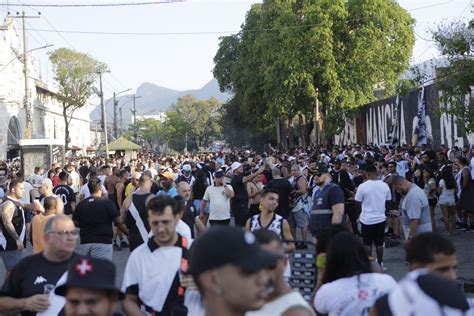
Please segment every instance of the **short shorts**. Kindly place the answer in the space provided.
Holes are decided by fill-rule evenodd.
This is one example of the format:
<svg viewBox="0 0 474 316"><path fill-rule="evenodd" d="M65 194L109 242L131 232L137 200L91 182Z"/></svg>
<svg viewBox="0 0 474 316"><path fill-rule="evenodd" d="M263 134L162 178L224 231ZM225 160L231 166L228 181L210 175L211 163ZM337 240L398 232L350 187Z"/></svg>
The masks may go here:
<svg viewBox="0 0 474 316"><path fill-rule="evenodd" d="M309 223L309 219L307 213L303 210L302 209L296 212L290 212L290 214L288 220L289 223L291 227L305 228L307 227Z"/></svg>

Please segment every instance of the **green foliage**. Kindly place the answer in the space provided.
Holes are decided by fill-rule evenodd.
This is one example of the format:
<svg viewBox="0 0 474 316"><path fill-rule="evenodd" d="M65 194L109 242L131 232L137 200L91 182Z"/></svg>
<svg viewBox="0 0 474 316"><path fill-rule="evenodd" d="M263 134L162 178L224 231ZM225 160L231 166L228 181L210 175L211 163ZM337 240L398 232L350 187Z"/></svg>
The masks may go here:
<svg viewBox="0 0 474 316"><path fill-rule="evenodd" d="M474 107L471 102L472 94L471 87L474 86L474 30L473 26L460 22L453 22L446 24L440 24L437 29L433 32L433 39L438 43L438 48L443 56L447 58L449 63L448 67L439 71L437 84L441 93L440 98L440 103L449 105L440 107L441 111L455 116L458 122L458 126L461 126L465 132L474 132Z"/></svg>
<svg viewBox="0 0 474 316"><path fill-rule="evenodd" d="M171 106L166 114L167 117L164 123L151 119L144 120L137 123L140 137L147 141L152 148L155 142L168 143L170 147L177 150L181 150L185 147L186 139L189 146L197 149L215 138L221 132L219 123L221 119L221 103L215 98L211 98L207 100L199 100L191 95L186 95L178 99L176 103Z"/></svg>
<svg viewBox="0 0 474 316"><path fill-rule="evenodd" d="M215 64L214 73L222 91L227 90L233 92L245 123L255 130L260 131L273 124L278 117L287 119L302 114L308 117L312 114L317 98L321 101L323 117L326 133L332 135L338 132L345 122L341 119L347 110L374 100L374 87L382 83L387 91L394 91L400 73L407 69L414 41L413 29L414 19L393 0L314 0L310 1L294 0L268 0L260 4L253 4L239 34L221 38L218 50L214 59Z"/></svg>
<svg viewBox="0 0 474 316"><path fill-rule="evenodd" d="M92 92L92 87L97 77L97 72L107 70L107 65L94 59L90 55L67 48L60 48L49 53L49 57L52 64L55 76L54 78L57 82L59 87L58 98L62 102L63 110L63 115L65 123L65 147L67 151L69 133L69 125L75 110L85 105Z"/></svg>

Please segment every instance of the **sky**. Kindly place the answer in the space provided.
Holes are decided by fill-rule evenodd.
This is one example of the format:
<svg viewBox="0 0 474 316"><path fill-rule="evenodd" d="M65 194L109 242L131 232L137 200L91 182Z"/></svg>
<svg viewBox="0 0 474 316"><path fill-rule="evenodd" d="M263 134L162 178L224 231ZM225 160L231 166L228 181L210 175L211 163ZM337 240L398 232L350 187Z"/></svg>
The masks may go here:
<svg viewBox="0 0 474 316"><path fill-rule="evenodd" d="M199 89L212 79L213 58L217 50L220 37L238 32L247 12L255 1L241 0L188 0L188 1L141 6L101 7L74 8L26 7L9 6L13 14L24 9L27 15L38 15L37 11L41 11L41 18L29 19L27 26L29 42L29 48L40 47L51 43L54 47L33 52L37 66L45 80L52 80L52 73L46 52L62 47L67 47L88 53L95 58L108 64L111 74L104 74L104 94L107 99L115 92L132 89L129 93L133 93L142 82L149 82L175 90ZM438 56L437 51L428 31L444 20L470 19L472 14L472 5L470 0L398 0L399 4L408 11L417 21L415 28L416 41L413 52L412 63L417 63ZM6 3L41 4L62 4L150 2L150 0L0 0L0 16L6 15ZM146 32L161 33L157 35L102 35L59 33L54 30L142 33Z"/></svg>

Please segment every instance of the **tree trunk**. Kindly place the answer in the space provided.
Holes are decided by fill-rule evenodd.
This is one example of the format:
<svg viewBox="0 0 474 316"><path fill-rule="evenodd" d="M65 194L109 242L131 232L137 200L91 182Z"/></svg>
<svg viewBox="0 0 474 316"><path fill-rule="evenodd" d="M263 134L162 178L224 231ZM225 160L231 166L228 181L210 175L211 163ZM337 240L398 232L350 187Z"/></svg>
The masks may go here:
<svg viewBox="0 0 474 316"><path fill-rule="evenodd" d="M68 150L69 140L69 125L70 121L68 119L67 113L67 109L64 102L63 103L63 115L65 126L65 145L64 150L63 159L65 162L66 156L66 154Z"/></svg>
<svg viewBox="0 0 474 316"><path fill-rule="evenodd" d="M298 145L305 147L307 146L306 131L306 122L304 114L300 113L299 116L300 137L300 144Z"/></svg>
<svg viewBox="0 0 474 316"><path fill-rule="evenodd" d="M294 142L293 117L288 117L288 145L290 149L294 147Z"/></svg>

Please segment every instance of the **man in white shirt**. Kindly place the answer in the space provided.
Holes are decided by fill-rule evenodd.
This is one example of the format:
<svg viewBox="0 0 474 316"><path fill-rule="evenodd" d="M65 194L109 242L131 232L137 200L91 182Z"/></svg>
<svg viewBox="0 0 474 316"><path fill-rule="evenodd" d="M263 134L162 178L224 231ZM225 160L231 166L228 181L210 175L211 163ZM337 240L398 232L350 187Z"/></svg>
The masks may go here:
<svg viewBox="0 0 474 316"><path fill-rule="evenodd" d="M220 170L215 173L215 186L208 186L204 194L203 199L201 202L200 211L200 217L202 221L205 215L204 211L208 203L210 203L209 214L209 221L211 226L220 225L224 225L228 226L230 222L230 199L234 197L234 192L232 186L228 184L224 185L223 180L224 175L223 171Z"/></svg>
<svg viewBox="0 0 474 316"><path fill-rule="evenodd" d="M386 222L385 208L385 202L391 200L391 192L389 186L384 182L377 179L377 168L373 165L367 165L365 172L366 178L367 180L358 187L355 197L355 201L362 203L362 211L359 219L361 223L361 232L364 245L369 255L372 256L372 244L376 246L377 262L382 265L383 255L383 247L385 226Z"/></svg>
<svg viewBox="0 0 474 316"><path fill-rule="evenodd" d="M80 186L80 176L78 172L76 171L76 167L72 163L67 167L67 171L69 175L68 183L72 189L74 193L78 194Z"/></svg>

